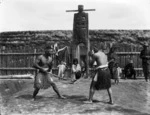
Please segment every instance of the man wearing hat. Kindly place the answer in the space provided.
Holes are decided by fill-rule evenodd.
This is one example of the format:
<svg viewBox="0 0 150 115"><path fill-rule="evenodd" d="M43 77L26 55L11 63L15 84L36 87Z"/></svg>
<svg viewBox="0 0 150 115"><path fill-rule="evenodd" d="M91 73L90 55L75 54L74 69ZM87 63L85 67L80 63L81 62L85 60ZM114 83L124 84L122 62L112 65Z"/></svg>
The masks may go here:
<svg viewBox="0 0 150 115"><path fill-rule="evenodd" d="M136 78L136 72L134 68L133 61L134 60L130 60L128 64L124 67L124 71L125 79L128 78L132 78L132 75L135 80Z"/></svg>
<svg viewBox="0 0 150 115"><path fill-rule="evenodd" d="M140 54L140 58L142 59L142 63L143 71L146 82L148 82L150 79L150 49L148 48L148 44L146 41L143 45L143 49Z"/></svg>

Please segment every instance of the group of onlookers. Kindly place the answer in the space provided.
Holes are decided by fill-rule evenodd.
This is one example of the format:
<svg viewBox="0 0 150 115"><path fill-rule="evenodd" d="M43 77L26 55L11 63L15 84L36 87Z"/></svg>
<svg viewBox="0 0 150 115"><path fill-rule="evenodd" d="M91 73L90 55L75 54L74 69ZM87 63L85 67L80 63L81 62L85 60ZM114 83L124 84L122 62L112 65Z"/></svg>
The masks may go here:
<svg viewBox="0 0 150 115"><path fill-rule="evenodd" d="M132 59L130 60L129 61L124 67L125 68L120 68L119 65L116 60L117 56L115 51L115 47L112 47L107 55L108 57L108 64L109 62L108 67L109 69L111 74L111 78L114 79L115 83L119 84L119 80L120 78L127 79L136 79L136 71L134 67L134 64ZM144 76L146 81L148 81L150 78L150 74L149 76L150 72L150 52L148 48L148 44L146 43L143 44L143 49L140 54L140 58L142 59L142 64ZM74 82L78 79L85 74L85 64L81 59L81 65L79 64L78 59L75 58L73 61L71 69L71 73L72 73L71 77L73 82ZM66 63L65 62L61 62L59 66L58 65L59 69L58 76L61 78L63 78L66 67ZM96 67L96 62L94 62L93 65L93 67Z"/></svg>
<svg viewBox="0 0 150 115"><path fill-rule="evenodd" d="M117 82L118 84L118 80L119 76L121 78L128 79L126 78L132 79L130 78L136 79L136 72L134 66L133 60L131 60L126 64L124 68L122 68L122 71L119 67L117 62L116 61L116 57L115 50L113 47L108 54L109 66L110 72L113 79L115 79L115 83ZM142 68L144 75L144 77L147 83L150 79L150 50L147 42L143 42L145 43L143 45L142 43L143 49L140 53L140 57L142 60Z"/></svg>

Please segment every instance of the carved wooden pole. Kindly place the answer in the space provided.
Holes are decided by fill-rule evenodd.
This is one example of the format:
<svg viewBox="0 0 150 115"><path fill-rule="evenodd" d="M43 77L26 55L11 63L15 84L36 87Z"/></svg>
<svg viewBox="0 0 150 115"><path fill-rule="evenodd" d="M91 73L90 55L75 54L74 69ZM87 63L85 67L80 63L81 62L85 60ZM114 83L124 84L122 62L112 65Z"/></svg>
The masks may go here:
<svg viewBox="0 0 150 115"><path fill-rule="evenodd" d="M90 50L90 43L89 39L88 35L89 37L88 20L88 13L83 12L86 11L95 11L95 9L85 9L84 11L83 5L78 5L78 10L68 10L65 12L79 12L74 14L73 30L73 43L71 44L75 44L75 48L81 43L83 43L85 45L86 49L86 71L87 69L86 73L87 78L89 74L89 58L88 53Z"/></svg>

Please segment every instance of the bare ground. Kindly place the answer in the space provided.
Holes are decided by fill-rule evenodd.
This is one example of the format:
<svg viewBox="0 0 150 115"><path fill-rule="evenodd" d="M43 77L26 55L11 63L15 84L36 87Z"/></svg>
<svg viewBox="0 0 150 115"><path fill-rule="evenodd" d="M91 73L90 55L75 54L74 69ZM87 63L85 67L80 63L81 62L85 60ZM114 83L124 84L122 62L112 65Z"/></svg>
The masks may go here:
<svg viewBox="0 0 150 115"><path fill-rule="evenodd" d="M63 114L68 115L79 115L83 114L90 115L150 115L150 82L148 83L143 80L145 79L133 80L122 80L121 78L119 85L115 85L112 80L112 86L114 105L111 105L107 103L108 99L108 95L106 90L102 90L95 93L94 98L94 103L92 104L85 104L84 101L88 100L89 88L91 80L92 79L82 79L78 82L75 84L69 84L69 81L62 81L64 80L58 81L60 80L55 79L55 81L62 95L66 97L66 99L59 99L56 94L53 90L54 89L50 88L46 90L40 90L36 101L32 101L33 85L33 80L25 80L26 84L20 91L13 94L8 92L12 92L8 89L5 89L4 92L1 92L0 102L1 104L1 114L8 115L14 114L14 115L18 114L25 115L29 114L33 115L50 114L59 115Z"/></svg>

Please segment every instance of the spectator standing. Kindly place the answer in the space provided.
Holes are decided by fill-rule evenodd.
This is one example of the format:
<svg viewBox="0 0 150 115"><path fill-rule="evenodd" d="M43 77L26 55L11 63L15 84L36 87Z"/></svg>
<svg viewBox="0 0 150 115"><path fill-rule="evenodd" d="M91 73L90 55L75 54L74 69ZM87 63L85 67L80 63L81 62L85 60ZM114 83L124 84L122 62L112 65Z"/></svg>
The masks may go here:
<svg viewBox="0 0 150 115"><path fill-rule="evenodd" d="M62 62L57 66L58 68L58 75L59 79L63 79L64 78L64 74L66 69L66 63L64 61L60 61Z"/></svg>
<svg viewBox="0 0 150 115"><path fill-rule="evenodd" d="M109 53L107 54L108 56L108 63L109 61L108 67L110 71L111 77L113 79L114 79L114 75L113 71L114 65L115 65L117 56L115 51L115 47L111 47Z"/></svg>
<svg viewBox="0 0 150 115"><path fill-rule="evenodd" d="M146 82L148 82L150 79L150 50L148 46L148 44L146 41L143 45L143 49L140 54L140 58L142 59L142 63L143 71Z"/></svg>
<svg viewBox="0 0 150 115"><path fill-rule="evenodd" d="M113 71L114 75L115 84L118 84L119 82L119 80L121 76L122 71L118 64L119 63L115 63L115 66Z"/></svg>

